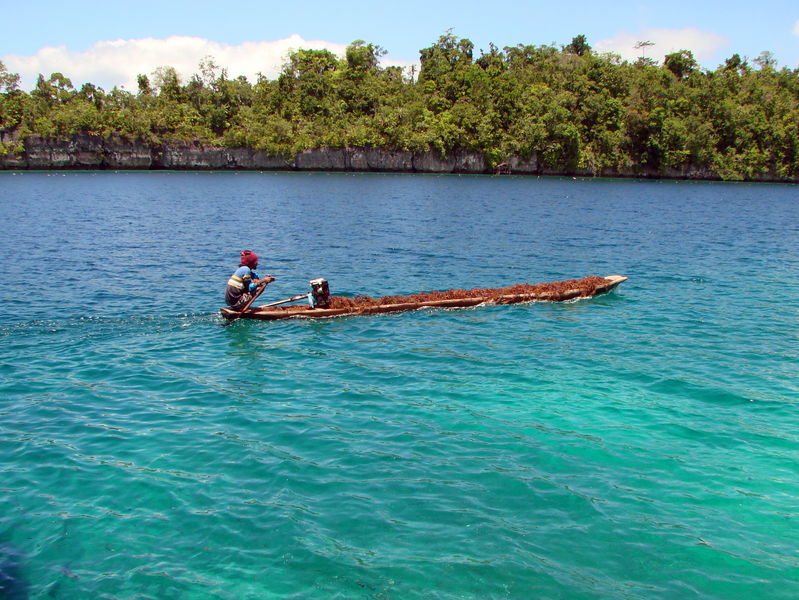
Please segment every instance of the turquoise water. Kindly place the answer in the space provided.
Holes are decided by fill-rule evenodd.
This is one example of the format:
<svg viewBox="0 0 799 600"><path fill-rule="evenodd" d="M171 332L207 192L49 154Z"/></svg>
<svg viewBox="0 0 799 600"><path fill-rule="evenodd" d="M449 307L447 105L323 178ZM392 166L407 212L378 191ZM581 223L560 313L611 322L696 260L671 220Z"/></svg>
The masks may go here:
<svg viewBox="0 0 799 600"><path fill-rule="evenodd" d="M485 177L325 174L3 173L0 177L0 265L0 574L7 598L207 599L361 598L366 599L655 599L690 598L795 599L799 594L799 196L792 186ZM631 278L615 292L590 300L311 321L222 323L217 316L224 285L242 248L254 248L277 281L267 290L268 301L306 292L309 278L326 276L334 293L381 295L622 273Z"/></svg>

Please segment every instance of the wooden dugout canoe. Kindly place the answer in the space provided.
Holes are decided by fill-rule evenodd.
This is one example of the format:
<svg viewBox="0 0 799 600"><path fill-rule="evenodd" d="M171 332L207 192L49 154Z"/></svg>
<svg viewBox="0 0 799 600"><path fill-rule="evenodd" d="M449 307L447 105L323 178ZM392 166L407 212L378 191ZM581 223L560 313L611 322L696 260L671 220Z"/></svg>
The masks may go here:
<svg viewBox="0 0 799 600"><path fill-rule="evenodd" d="M241 314L228 308L221 308L221 315L227 319L239 318L261 320L275 320L293 318L315 319L354 315L364 315L408 311L426 308L465 308L483 305L498 305L537 302L559 302L590 297L606 293L628 279L620 275L610 275L603 277L589 277L578 280L571 280L546 284L525 285L485 290L455 290L403 297L392 297L374 300L370 298L366 302L338 297L331 297L331 308L313 308L307 305L260 307L251 308ZM453 295L456 297L436 298L444 295ZM421 299L427 295L431 299ZM592 285L586 285L589 279Z"/></svg>

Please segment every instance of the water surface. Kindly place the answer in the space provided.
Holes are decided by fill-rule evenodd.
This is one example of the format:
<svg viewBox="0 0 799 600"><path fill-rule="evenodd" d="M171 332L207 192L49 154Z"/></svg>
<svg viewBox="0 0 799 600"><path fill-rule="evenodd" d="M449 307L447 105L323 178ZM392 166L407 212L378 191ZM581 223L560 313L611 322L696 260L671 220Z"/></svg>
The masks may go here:
<svg viewBox="0 0 799 600"><path fill-rule="evenodd" d="M21 598L230 599L294 598L794 599L799 593L798 435L799 206L795 187L779 185L403 175L166 173L0 173L0 265L0 568ZM400 294L456 287L486 287L618 273L631 277L616 292L590 300L310 321L222 323L217 315L226 281L244 247L260 253L264 269L277 277L265 299L274 300L308 291L308 279L326 276L334 294Z"/></svg>

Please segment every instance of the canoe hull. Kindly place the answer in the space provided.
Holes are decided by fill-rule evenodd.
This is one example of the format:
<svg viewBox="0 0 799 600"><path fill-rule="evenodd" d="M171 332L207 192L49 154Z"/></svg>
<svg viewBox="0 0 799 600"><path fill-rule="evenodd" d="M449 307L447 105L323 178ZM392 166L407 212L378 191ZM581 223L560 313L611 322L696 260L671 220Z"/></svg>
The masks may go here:
<svg viewBox="0 0 799 600"><path fill-rule="evenodd" d="M352 315L363 315L410 311L426 308L466 308L484 305L499 305L538 302L559 302L591 297L609 292L628 278L617 274L604 277L607 283L596 287L593 292L587 295L580 289L568 289L559 293L550 292L523 294L510 294L493 297L472 297L376 305L363 307L329 308L312 308L308 306L296 306L252 308L241 314L228 308L221 308L221 314L225 319L239 318L259 320L277 320L293 318L310 319L328 318Z"/></svg>

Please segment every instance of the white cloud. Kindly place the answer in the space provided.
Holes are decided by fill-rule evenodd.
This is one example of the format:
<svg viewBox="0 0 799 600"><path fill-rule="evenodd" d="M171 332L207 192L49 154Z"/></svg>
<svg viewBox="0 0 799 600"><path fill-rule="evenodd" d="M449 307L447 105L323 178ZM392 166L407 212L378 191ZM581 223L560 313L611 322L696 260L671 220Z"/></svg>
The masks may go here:
<svg viewBox="0 0 799 600"><path fill-rule="evenodd" d="M795 35L799 36L799 21L798 19L794 26L792 31Z"/></svg>
<svg viewBox="0 0 799 600"><path fill-rule="evenodd" d="M660 61L667 54L684 49L691 51L698 62L713 58L717 52L729 44L729 40L715 33L705 32L693 27L688 27L680 29L673 29L655 28L643 30L636 33L623 31L612 38L598 41L594 46L595 50L601 52L613 52L619 54L624 59L633 61L642 55ZM644 48L636 48L636 43L644 41L653 42L655 45Z"/></svg>
<svg viewBox="0 0 799 600"><path fill-rule="evenodd" d="M21 75L21 89L32 90L40 73L47 77L52 73L59 72L71 79L77 89L86 81L110 90L115 84L133 92L137 91L137 74L150 74L160 66L173 66L185 80L199 70L198 65L204 57L211 56L220 67L226 68L229 77L246 76L250 82L256 82L258 72L271 79L277 76L291 49L327 49L342 57L347 45L317 40L308 41L295 34L287 38L274 41L246 42L236 45L224 44L197 37L175 36L164 39L149 38L107 41L99 41L85 51L75 52L63 46L41 48L35 55L27 56L11 54L0 57L9 71ZM400 64L384 60L383 64Z"/></svg>

